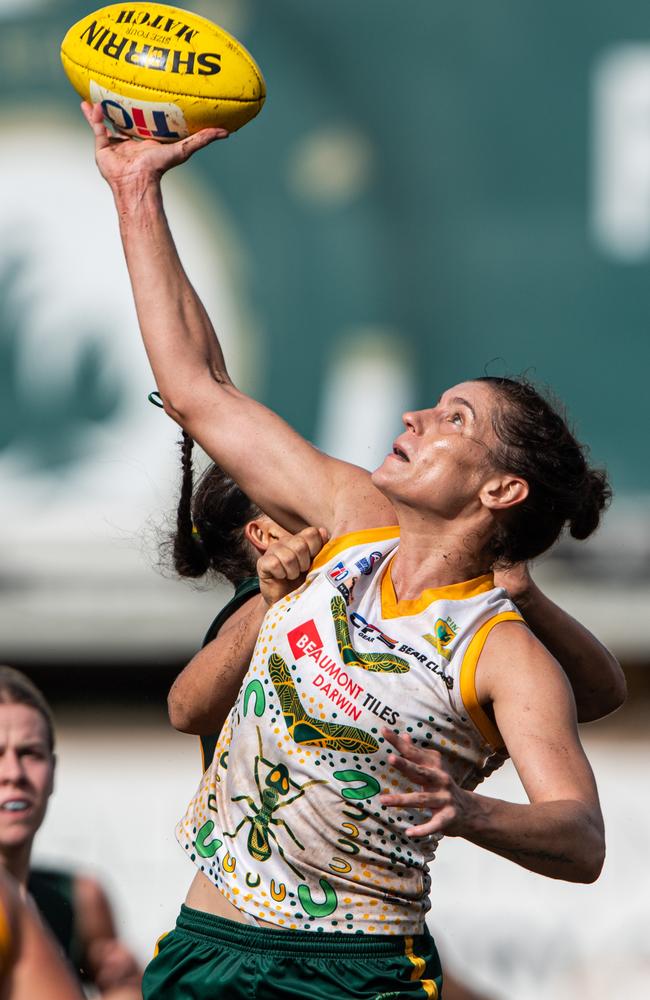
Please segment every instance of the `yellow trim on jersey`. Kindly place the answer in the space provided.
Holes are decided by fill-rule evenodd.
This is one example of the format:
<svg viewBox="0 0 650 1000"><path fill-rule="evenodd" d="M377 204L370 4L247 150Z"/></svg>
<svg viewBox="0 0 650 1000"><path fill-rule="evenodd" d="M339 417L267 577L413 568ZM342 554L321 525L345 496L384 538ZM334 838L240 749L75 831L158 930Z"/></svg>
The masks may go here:
<svg viewBox="0 0 650 1000"><path fill-rule="evenodd" d="M332 558L344 550L360 544L370 543L374 541L382 541L399 536L400 530L398 525L391 526L363 529L331 539L316 556L310 567L310 571L321 568Z"/></svg>
<svg viewBox="0 0 650 1000"><path fill-rule="evenodd" d="M396 595L391 575L392 558L384 571L381 583L381 599L382 615L384 619L412 616L424 612L433 602L441 600L460 600L470 598L493 589L494 585L493 575L488 574L466 581L442 587L424 590L418 598L399 600Z"/></svg>
<svg viewBox="0 0 650 1000"><path fill-rule="evenodd" d="M155 958L158 956L161 943L165 937L169 935L170 931L162 933L157 939L154 947L153 958Z"/></svg>
<svg viewBox="0 0 650 1000"><path fill-rule="evenodd" d="M422 957L414 955L413 944L413 938L408 936L404 938L405 946L405 955L410 960L414 967L411 973L410 979L412 982L419 981L425 993L426 997L432 1000L438 1000L438 988L436 982L430 979L423 979L422 975L426 970L426 962Z"/></svg>
<svg viewBox="0 0 650 1000"><path fill-rule="evenodd" d="M4 976L11 967L11 960L13 952L13 939L10 920L7 912L5 900L0 900L0 974Z"/></svg>
<svg viewBox="0 0 650 1000"><path fill-rule="evenodd" d="M524 620L520 614L514 611L508 611L497 614L484 623L473 636L464 655L460 670L459 682L461 699L470 717L479 731L493 749L500 749L504 747L504 742L497 728L492 722L484 711L478 700L475 682L477 664L487 638L494 626L504 621L512 621L523 622Z"/></svg>

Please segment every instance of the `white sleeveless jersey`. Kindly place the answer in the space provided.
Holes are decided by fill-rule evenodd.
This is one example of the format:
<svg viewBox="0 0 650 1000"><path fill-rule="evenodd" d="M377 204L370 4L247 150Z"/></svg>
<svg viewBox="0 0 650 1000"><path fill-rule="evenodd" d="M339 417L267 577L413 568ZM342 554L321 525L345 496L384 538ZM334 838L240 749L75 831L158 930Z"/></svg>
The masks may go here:
<svg viewBox="0 0 650 1000"><path fill-rule="evenodd" d="M329 542L319 554L302 588L271 607L264 620L254 654L237 700L223 728L212 763L177 830L178 841L198 867L234 905L257 918L291 929L412 935L422 932L430 885L427 863L433 858L439 837L409 838L405 829L427 820L431 813L381 805L380 792L416 791L388 762L392 748L381 735L382 727L409 734L418 746L438 749L454 781L469 790L505 759L499 734L478 703L474 682L476 664L490 629L503 620L523 620L502 589L496 589L490 575L424 593L416 600L397 601L389 567L400 537L397 527L361 531Z"/></svg>

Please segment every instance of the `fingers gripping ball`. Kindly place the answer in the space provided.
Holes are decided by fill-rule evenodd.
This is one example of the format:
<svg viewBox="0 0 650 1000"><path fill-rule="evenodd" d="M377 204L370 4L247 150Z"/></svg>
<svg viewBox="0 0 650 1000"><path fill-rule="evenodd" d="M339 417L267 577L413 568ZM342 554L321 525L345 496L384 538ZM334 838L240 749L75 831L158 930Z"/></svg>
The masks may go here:
<svg viewBox="0 0 650 1000"><path fill-rule="evenodd" d="M240 128L260 112L266 96L265 82L257 65L243 46L224 30L203 17L164 4L144 2L125 3L105 7L84 18L68 30L61 47L61 59L68 78L83 99L94 104L101 103L106 117L122 134L166 142L176 141L207 127L222 127L231 132Z"/></svg>

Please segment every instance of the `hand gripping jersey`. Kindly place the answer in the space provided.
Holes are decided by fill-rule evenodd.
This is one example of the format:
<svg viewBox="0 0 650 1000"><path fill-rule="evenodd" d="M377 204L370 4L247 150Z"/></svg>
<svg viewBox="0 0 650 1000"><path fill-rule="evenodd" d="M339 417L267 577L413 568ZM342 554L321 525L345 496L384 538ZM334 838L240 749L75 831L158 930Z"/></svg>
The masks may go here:
<svg viewBox="0 0 650 1000"><path fill-rule="evenodd" d="M389 568L400 538L397 527L361 531L329 542L317 557L302 588L274 605L265 617L248 672L220 736L213 761L177 830L178 840L194 862L233 904L255 917L292 929L412 935L423 932L430 883L427 864L434 856L438 838L408 838L405 830L427 819L430 813L381 805L381 791L416 791L388 762L392 748L381 735L382 726L410 735L418 746L438 749L454 781L469 790L505 759L499 734L478 703L474 682L476 664L489 631L502 620L523 620L514 606L488 576L423 593L417 600L397 601Z"/></svg>

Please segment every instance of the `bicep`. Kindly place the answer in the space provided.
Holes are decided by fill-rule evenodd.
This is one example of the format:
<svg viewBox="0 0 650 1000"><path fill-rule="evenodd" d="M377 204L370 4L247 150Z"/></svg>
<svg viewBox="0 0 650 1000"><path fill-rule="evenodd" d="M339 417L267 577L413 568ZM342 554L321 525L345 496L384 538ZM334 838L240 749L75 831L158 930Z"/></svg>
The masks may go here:
<svg viewBox="0 0 650 1000"><path fill-rule="evenodd" d="M237 390L230 382L219 383L207 376L199 381L192 396L191 413L176 415L187 431L263 511L289 530L296 531L308 525L324 526L331 533L342 533L350 525L359 528L395 523L391 505L373 485L366 470L323 454L271 410Z"/></svg>
<svg viewBox="0 0 650 1000"><path fill-rule="evenodd" d="M496 627L487 640L477 668L476 683L479 700L489 705L507 749L530 801L539 802L567 799L580 801L599 815L598 795L592 771L578 737L575 703L570 687L560 665L524 625L507 621Z"/></svg>

